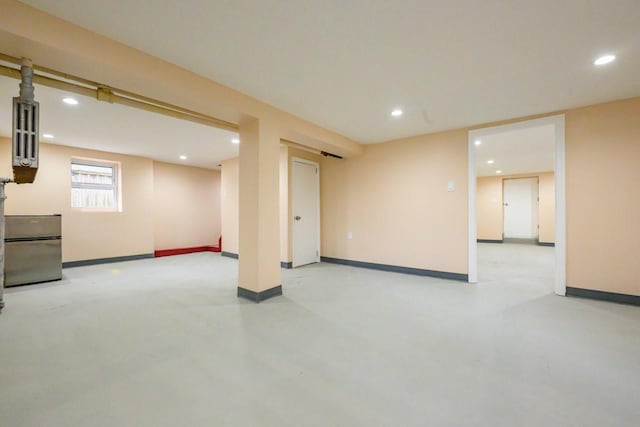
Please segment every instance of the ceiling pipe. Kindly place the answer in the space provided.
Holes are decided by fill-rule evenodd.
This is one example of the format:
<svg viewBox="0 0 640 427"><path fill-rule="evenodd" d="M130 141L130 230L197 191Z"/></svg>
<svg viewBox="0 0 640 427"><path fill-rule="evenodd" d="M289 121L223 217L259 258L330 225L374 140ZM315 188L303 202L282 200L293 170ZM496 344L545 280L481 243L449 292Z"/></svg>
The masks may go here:
<svg viewBox="0 0 640 427"><path fill-rule="evenodd" d="M118 104L170 117L216 128L237 132L240 127L236 124L232 123L141 95L94 82L80 77L32 64L32 81L38 84L71 93L96 99L105 102ZM290 141L282 140L282 142L291 147L327 157L342 159L343 157L329 152L323 151ZM5 65L0 64L0 75L22 80L21 71ZM16 64L22 64L20 59L0 53L0 61ZM41 71L36 75L33 70Z"/></svg>
<svg viewBox="0 0 640 427"><path fill-rule="evenodd" d="M21 82L19 85L19 100L24 103L31 104L34 102L33 70L32 65L32 61L24 57L21 62L21 67L20 71L21 77Z"/></svg>
<svg viewBox="0 0 640 427"><path fill-rule="evenodd" d="M159 114L204 125L237 132L240 127L236 124L229 122L161 101L150 98L131 92L111 87L68 74L42 67L31 66L42 73L32 74L32 81L38 84L107 102L119 104ZM18 79L22 79L20 70L0 64L0 75ZM20 59L0 53L0 61L16 64L22 64Z"/></svg>

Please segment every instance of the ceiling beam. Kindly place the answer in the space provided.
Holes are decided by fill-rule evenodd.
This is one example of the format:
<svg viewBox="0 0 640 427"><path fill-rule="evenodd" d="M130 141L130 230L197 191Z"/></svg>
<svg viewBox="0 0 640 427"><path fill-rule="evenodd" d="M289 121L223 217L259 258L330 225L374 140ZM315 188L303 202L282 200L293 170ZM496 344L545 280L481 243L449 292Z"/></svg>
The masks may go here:
<svg viewBox="0 0 640 427"><path fill-rule="evenodd" d="M40 67L94 81L111 88L117 88L123 93L142 94L146 97L228 123L237 125L243 117L253 117L273 123L279 130L281 137L318 150L330 152L347 157L360 154L365 150L361 144L337 133L307 121L190 71L117 42L14 0L0 0L2 11L0 15L0 51L15 57L29 57Z"/></svg>
<svg viewBox="0 0 640 427"><path fill-rule="evenodd" d="M57 78L37 73L33 77L34 83L71 93L94 98L100 101L119 104L179 119L226 130L238 132L238 125L208 116L160 101L155 100L134 93L112 88L64 73L60 73L47 68L45 73L61 77ZM0 64L0 75L21 80L20 70ZM0 53L0 60L13 63L19 64L21 59ZM34 69L42 70L45 68L34 65Z"/></svg>

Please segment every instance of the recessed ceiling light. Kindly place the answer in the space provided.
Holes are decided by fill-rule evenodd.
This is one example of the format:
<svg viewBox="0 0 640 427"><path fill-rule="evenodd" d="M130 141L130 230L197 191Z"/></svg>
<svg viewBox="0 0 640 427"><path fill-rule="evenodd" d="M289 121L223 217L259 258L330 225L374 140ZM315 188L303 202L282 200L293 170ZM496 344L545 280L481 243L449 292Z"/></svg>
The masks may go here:
<svg viewBox="0 0 640 427"><path fill-rule="evenodd" d="M480 146L482 144L481 140L475 140L475 144L476 146Z"/></svg>
<svg viewBox="0 0 640 427"><path fill-rule="evenodd" d="M41 136L43 136L43 138L52 139L54 138L54 135L52 134L45 133Z"/></svg>
<svg viewBox="0 0 640 427"><path fill-rule="evenodd" d="M233 138L231 142L235 144L239 144L240 142L241 141L237 138Z"/></svg>
<svg viewBox="0 0 640 427"><path fill-rule="evenodd" d="M502 174L502 170L496 170L496 174Z"/></svg>
<svg viewBox="0 0 640 427"><path fill-rule="evenodd" d="M616 56L611 54L607 54L598 58L594 61L594 65L598 66L607 64L613 62L616 58Z"/></svg>
<svg viewBox="0 0 640 427"><path fill-rule="evenodd" d="M187 156L185 155L181 155L178 157L182 160L186 160L187 158Z"/></svg>
<svg viewBox="0 0 640 427"><path fill-rule="evenodd" d="M494 164L494 160L488 160L487 163L490 164Z"/></svg>
<svg viewBox="0 0 640 427"><path fill-rule="evenodd" d="M79 103L76 99L69 97L63 98L63 102L68 105L78 105Z"/></svg>
<svg viewBox="0 0 640 427"><path fill-rule="evenodd" d="M391 114L393 117L397 117L402 116L403 112L401 109L394 109L391 113Z"/></svg>

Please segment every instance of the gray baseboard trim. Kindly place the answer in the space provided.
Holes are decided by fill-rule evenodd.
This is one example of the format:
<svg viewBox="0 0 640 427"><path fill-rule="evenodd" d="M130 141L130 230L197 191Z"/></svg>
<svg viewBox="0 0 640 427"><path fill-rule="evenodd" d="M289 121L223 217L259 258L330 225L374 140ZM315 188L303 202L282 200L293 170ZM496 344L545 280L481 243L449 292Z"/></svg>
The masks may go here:
<svg viewBox="0 0 640 427"><path fill-rule="evenodd" d="M239 259L239 255L235 253L228 252L222 251L220 256L227 257L235 259Z"/></svg>
<svg viewBox="0 0 640 427"><path fill-rule="evenodd" d="M237 295L238 297L247 299L254 302L258 303L267 299L282 295L283 294L281 285L259 292L252 291L238 286L237 291Z"/></svg>
<svg viewBox="0 0 640 427"><path fill-rule="evenodd" d="M239 259L239 254L228 252L221 251L221 256L227 257L235 259ZM291 269L292 267L292 262L285 262L281 261L280 264L281 268L287 269Z"/></svg>
<svg viewBox="0 0 640 427"><path fill-rule="evenodd" d="M125 256L104 258L84 260L67 262L62 262L62 268L71 268L94 265L113 263L146 259L155 258L153 253L148 254L144 254Z"/></svg>
<svg viewBox="0 0 640 427"><path fill-rule="evenodd" d="M43 280L31 282L17 284L11 285L6 285L6 283L4 289L13 288L17 288L23 286L27 286L46 283L50 283L60 281L64 278L61 276L62 277L51 279Z"/></svg>
<svg viewBox="0 0 640 427"><path fill-rule="evenodd" d="M594 290L571 287L566 286L566 296L567 296L599 300L631 305L640 306L640 296L616 293Z"/></svg>
<svg viewBox="0 0 640 427"><path fill-rule="evenodd" d="M431 270L414 268L383 264L357 261L327 257L322 256L321 259L322 262L345 265L350 266L385 271L407 274L422 276L426 276L468 282L468 275L464 274Z"/></svg>
<svg viewBox="0 0 640 427"><path fill-rule="evenodd" d="M485 239L477 239L477 242L480 243L503 243L503 240L499 240Z"/></svg>
<svg viewBox="0 0 640 427"><path fill-rule="evenodd" d="M523 238L503 238L503 242L506 243L531 244L537 244L537 239Z"/></svg>
<svg viewBox="0 0 640 427"><path fill-rule="evenodd" d="M541 242L539 241L538 240L537 245L542 246L555 247L555 243L553 242Z"/></svg>

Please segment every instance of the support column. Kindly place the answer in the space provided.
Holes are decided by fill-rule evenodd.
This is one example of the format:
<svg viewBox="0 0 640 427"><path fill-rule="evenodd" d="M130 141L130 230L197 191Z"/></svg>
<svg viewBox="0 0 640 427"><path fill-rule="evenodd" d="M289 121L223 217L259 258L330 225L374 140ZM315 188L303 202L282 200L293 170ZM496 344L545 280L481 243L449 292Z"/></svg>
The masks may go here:
<svg viewBox="0 0 640 427"><path fill-rule="evenodd" d="M282 294L279 248L279 153L280 139L278 129L270 123L252 117L241 120L240 127L239 193L239 249L238 296L257 302Z"/></svg>

